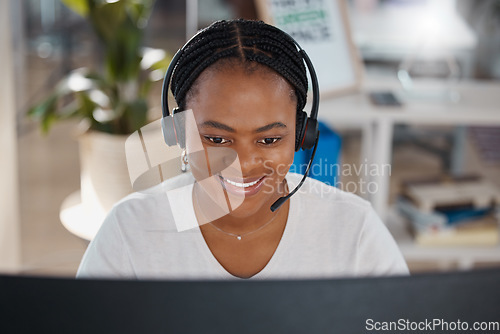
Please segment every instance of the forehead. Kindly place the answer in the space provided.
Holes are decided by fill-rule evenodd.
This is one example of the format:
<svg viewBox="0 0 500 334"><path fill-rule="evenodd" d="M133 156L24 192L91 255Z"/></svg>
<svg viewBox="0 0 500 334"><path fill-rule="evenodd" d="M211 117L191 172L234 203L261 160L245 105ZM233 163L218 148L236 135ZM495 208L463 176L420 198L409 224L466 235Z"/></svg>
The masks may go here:
<svg viewBox="0 0 500 334"><path fill-rule="evenodd" d="M247 70L241 66L211 67L204 71L197 80L191 95L187 100L187 108L193 110L197 123L201 123L210 120L214 120L242 128L257 127L278 121L288 124L295 121L296 109L297 104L292 86L282 77L259 64L260 68Z"/></svg>

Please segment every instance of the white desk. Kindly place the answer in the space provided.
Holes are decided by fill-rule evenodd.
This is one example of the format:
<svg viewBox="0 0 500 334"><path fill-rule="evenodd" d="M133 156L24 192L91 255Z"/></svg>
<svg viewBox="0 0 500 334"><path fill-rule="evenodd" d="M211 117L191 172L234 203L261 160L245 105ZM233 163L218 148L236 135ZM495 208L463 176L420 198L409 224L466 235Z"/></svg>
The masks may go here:
<svg viewBox="0 0 500 334"><path fill-rule="evenodd" d="M353 125L358 126L363 130L362 151L361 162L383 166L391 163L392 153L393 125L399 124L456 125L467 125L500 126L500 82L463 81L455 84L450 88L460 94L460 100L456 103L435 98L417 99L406 96L407 100L403 107L376 107L369 100L367 92L374 91L391 90L398 94L404 93L397 80L370 78L359 93L337 98L322 99L320 103L319 119L334 127L341 125ZM370 178L378 184L378 191L370 195L369 199L380 216L386 219L388 204L390 175L378 175ZM414 89L425 95L437 95L443 88L442 83L436 82L419 82Z"/></svg>

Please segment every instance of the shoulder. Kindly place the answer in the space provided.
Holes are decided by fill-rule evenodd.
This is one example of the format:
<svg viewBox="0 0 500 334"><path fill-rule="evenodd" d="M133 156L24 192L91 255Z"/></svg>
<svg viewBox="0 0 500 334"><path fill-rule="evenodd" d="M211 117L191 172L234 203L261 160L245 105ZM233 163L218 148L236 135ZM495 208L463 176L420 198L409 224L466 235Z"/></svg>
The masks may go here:
<svg viewBox="0 0 500 334"><path fill-rule="evenodd" d="M173 191L177 191L180 189L187 189L193 185L194 179L191 173L186 173L167 180L157 185L139 192L135 192L130 194L115 204L114 209L121 209L129 207L133 207L139 205L151 205L158 201L162 201L168 192Z"/></svg>
<svg viewBox="0 0 500 334"><path fill-rule="evenodd" d="M292 199L295 207L293 213L298 215L300 224L295 224L296 228L300 230L300 238L307 238L308 242L313 242L318 247L323 246L344 274L353 275L404 274L408 272L405 262L392 236L369 202L354 194L346 192L316 180L308 178ZM290 173L286 176L292 189L300 182L302 175ZM339 262L339 255L343 259Z"/></svg>
<svg viewBox="0 0 500 334"><path fill-rule="evenodd" d="M166 230L175 228L174 220L172 216L172 207L177 206L189 205L190 201L192 187L194 180L191 173L186 173L167 180L151 188L138 192L133 193L127 196L114 205L108 217L115 221L123 229L128 229L136 227L143 229Z"/></svg>
<svg viewBox="0 0 500 334"><path fill-rule="evenodd" d="M325 218L318 216L316 220L321 221L329 228L317 228L324 233L330 231L330 236L335 239L338 244L343 246L345 257L351 259L351 268L346 271L356 275L407 275L409 271L405 261L392 235L369 202L354 194L346 192L313 179L309 179L304 185L304 193L300 196L307 201L312 209L307 211L314 215L319 211ZM295 174L291 176L300 180L300 175ZM324 223L326 218L328 224Z"/></svg>
<svg viewBox="0 0 500 334"><path fill-rule="evenodd" d="M308 221L307 228L312 229L333 235L342 235L345 242L348 238L353 245L357 245L364 240L370 240L373 236L376 240L380 233L387 234L387 229L385 225L374 210L370 202L354 194L347 192L314 179L308 178L296 194L294 213L298 214L301 220ZM293 186L299 183L303 175L293 174L288 174L287 178Z"/></svg>
<svg viewBox="0 0 500 334"><path fill-rule="evenodd" d="M156 186L141 192L133 193L124 198L115 205L108 214L95 237L90 244L82 260L77 277L135 277L135 266L142 266L149 257L148 252L156 254L165 246L165 238L169 235L177 235L169 233L177 231L176 222L173 217L173 206L181 209L192 201L183 199L192 196L189 188L191 176L186 174L166 181ZM170 192L176 192L174 197L177 202L173 203L169 198ZM167 232L165 233L150 233L152 232Z"/></svg>
<svg viewBox="0 0 500 334"><path fill-rule="evenodd" d="M309 178L307 178L303 185L291 199L291 206L292 214L297 217L301 221L307 221L307 224L299 224L300 228L308 230L310 234L342 235L355 245L366 224L380 226L379 220L373 218L374 210L369 202L354 194L346 192L317 180ZM291 191L300 181L303 175L288 173L287 179Z"/></svg>
<svg viewBox="0 0 500 334"><path fill-rule="evenodd" d="M302 201L313 202L319 205L327 205L330 207L335 204L339 204L343 206L344 209L367 211L371 210L371 204L366 200L357 195L342 190L338 188L324 183L315 179L308 177L300 189L298 190L297 195ZM290 184L291 191L296 185L298 185L303 176L295 173L287 173L287 180Z"/></svg>

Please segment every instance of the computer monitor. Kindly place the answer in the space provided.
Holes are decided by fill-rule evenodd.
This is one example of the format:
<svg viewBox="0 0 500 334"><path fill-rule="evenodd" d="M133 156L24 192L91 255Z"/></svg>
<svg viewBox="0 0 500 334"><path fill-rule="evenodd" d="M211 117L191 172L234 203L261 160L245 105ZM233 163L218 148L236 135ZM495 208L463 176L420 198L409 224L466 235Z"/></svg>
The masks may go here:
<svg viewBox="0 0 500 334"><path fill-rule="evenodd" d="M232 333L343 333L389 332L397 333L448 332L459 333L491 333L500 331L500 269L458 273L418 275L411 277L359 278L288 281L141 281L83 280L6 276L0 276L0 333L148 333Z"/></svg>

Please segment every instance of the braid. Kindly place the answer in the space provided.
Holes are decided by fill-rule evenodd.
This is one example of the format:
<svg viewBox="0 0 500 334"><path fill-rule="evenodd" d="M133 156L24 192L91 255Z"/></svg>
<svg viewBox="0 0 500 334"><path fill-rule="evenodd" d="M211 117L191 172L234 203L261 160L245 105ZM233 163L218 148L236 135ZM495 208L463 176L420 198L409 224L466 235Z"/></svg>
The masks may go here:
<svg viewBox="0 0 500 334"><path fill-rule="evenodd" d="M201 31L189 44L184 47L184 51L178 61L172 78L171 87L172 92L180 109L186 109L186 98L196 80L203 71L218 61L225 59L236 59L246 66L249 66L253 63L258 63L270 68L287 80L294 89L297 100L297 112L301 112L306 104L308 83L305 66L301 55L292 39L277 28L260 21L239 20L218 21Z"/></svg>

